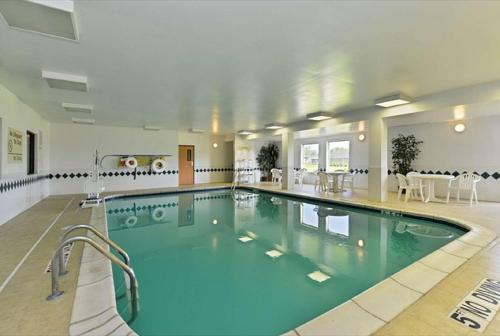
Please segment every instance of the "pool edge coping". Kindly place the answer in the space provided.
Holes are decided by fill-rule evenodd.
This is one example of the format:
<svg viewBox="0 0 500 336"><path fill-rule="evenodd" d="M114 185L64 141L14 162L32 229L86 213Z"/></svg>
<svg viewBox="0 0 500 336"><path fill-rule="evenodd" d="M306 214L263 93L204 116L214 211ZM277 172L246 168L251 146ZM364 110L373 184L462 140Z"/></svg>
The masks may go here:
<svg viewBox="0 0 500 336"><path fill-rule="evenodd" d="M285 334L302 336L319 334L340 335L348 334L369 335L381 328L425 295L441 281L482 250L498 237L497 233L476 223L444 215L400 209L382 204L367 204L359 201L336 199L326 199L320 196L299 194L291 190L279 190L250 185L236 187L241 190L259 191L352 207L383 212L388 211L396 214L415 218L435 220L446 224L460 227L469 230L465 234L400 270L394 274L332 309L291 330ZM104 313L83 318L74 313L81 304L85 304L80 297L86 295L84 287L90 284L82 284L83 279L90 274L83 272L83 256L68 334L72 336L91 335L102 329L110 330L109 335L137 335L120 316L116 309L114 283L112 275L111 261L104 257L93 262L106 264L101 272L96 272L92 285L102 282L105 292L99 293L101 298L106 298L105 306L95 310ZM91 224L101 229L107 237L108 233L106 210L106 202L113 199L188 192L226 190L231 188L228 186L205 186L190 188L179 188L166 191L112 194L104 197L103 205L92 209ZM356 314L361 318L370 321L365 324L349 324L353 320L358 320ZM412 283L411 278L430 279L426 284ZM81 328L71 328L79 324L92 325L92 328L82 332ZM83 252L89 254L91 247L86 245ZM102 323L102 314L106 314L107 319ZM94 290L91 295L97 295ZM96 215L101 212L101 216Z"/></svg>

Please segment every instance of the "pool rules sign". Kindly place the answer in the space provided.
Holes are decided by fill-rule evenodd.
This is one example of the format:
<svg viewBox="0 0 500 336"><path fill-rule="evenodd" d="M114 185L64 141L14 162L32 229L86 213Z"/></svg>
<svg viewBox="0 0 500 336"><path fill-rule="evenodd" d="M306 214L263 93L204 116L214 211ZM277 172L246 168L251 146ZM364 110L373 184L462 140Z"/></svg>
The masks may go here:
<svg viewBox="0 0 500 336"><path fill-rule="evenodd" d="M22 132L12 128L8 128L8 138L7 145L8 163L22 163L23 149L23 136Z"/></svg>
<svg viewBox="0 0 500 336"><path fill-rule="evenodd" d="M459 323L471 329L481 332L485 329L500 308L500 281L487 278L485 278L468 294L450 314L449 317Z"/></svg>

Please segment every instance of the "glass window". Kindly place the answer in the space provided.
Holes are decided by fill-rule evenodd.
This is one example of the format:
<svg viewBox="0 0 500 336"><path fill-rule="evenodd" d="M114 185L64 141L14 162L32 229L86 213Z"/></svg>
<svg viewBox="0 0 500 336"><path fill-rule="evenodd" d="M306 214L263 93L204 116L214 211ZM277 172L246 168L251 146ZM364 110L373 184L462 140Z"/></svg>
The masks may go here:
<svg viewBox="0 0 500 336"><path fill-rule="evenodd" d="M335 141L333 142L328 142L327 153L327 171L344 170L349 170L350 164L349 166L350 152L350 141Z"/></svg>
<svg viewBox="0 0 500 336"><path fill-rule="evenodd" d="M319 144L305 144L301 146L301 168L305 168L309 172L313 172L319 169Z"/></svg>

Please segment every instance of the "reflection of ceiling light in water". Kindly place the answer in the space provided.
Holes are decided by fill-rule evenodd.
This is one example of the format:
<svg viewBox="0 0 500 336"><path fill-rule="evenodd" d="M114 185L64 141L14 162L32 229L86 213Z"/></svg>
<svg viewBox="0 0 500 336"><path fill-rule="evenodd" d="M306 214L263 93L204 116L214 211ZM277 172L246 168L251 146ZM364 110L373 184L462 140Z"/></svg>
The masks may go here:
<svg viewBox="0 0 500 336"><path fill-rule="evenodd" d="M364 241L360 239L357 244L358 244L358 247L364 247Z"/></svg>
<svg viewBox="0 0 500 336"><path fill-rule="evenodd" d="M315 271L307 275L309 278L317 282L321 283L329 279L331 277L319 271Z"/></svg>
<svg viewBox="0 0 500 336"><path fill-rule="evenodd" d="M271 251L267 251L266 254L267 255L272 258L275 259L273 258L277 258L283 255L282 254L280 251L274 250L269 250Z"/></svg>
<svg viewBox="0 0 500 336"><path fill-rule="evenodd" d="M250 231L246 231L247 235L252 238L255 239L257 238L257 234L253 233L255 232Z"/></svg>
<svg viewBox="0 0 500 336"><path fill-rule="evenodd" d="M212 224L214 225L218 224L218 220L217 219L213 219Z"/></svg>
<svg viewBox="0 0 500 336"><path fill-rule="evenodd" d="M253 239L247 236L243 236L239 238L238 239L238 240L244 243L252 241Z"/></svg>
<svg viewBox="0 0 500 336"><path fill-rule="evenodd" d="M454 128L455 132L460 133L464 132L466 128L465 124L461 123L459 123L454 126Z"/></svg>

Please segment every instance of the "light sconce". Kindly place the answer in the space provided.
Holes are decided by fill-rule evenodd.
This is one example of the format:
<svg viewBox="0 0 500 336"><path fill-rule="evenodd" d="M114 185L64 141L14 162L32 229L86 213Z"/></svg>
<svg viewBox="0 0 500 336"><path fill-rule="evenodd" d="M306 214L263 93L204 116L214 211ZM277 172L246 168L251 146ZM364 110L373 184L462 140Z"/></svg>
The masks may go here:
<svg viewBox="0 0 500 336"><path fill-rule="evenodd" d="M455 123L454 130L455 132L460 133L464 132L466 129L466 128L465 124L461 123L457 123L456 125Z"/></svg>
<svg viewBox="0 0 500 336"><path fill-rule="evenodd" d="M358 135L358 140L361 142L363 142L366 138L365 134L362 133Z"/></svg>
<svg viewBox="0 0 500 336"><path fill-rule="evenodd" d="M212 146L214 147L212 148L218 148L218 143L214 142Z"/></svg>

